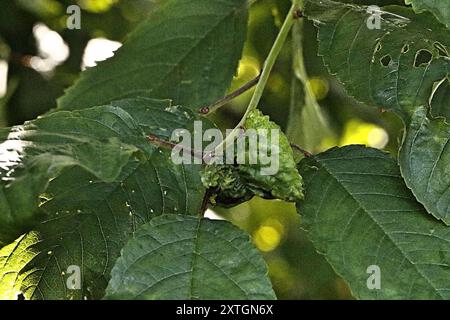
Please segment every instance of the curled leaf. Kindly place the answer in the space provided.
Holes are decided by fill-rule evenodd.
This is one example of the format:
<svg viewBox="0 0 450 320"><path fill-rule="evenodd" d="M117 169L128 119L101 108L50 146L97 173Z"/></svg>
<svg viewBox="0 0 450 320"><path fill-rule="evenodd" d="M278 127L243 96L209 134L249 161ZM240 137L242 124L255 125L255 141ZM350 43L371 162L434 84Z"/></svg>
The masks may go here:
<svg viewBox="0 0 450 320"><path fill-rule="evenodd" d="M232 165L208 165L204 170L202 178L205 187L215 189L217 194L215 196L217 203L224 205L235 204L247 200L255 195L265 198L276 199L293 202L303 199L303 181L297 170L292 149L286 136L281 131L280 127L256 109L250 113L244 124L247 133L252 129L266 137L262 140L259 134L257 148L251 148L252 136L247 134L238 138L238 144L240 139L245 139L245 163ZM261 154L270 159L269 163L261 160ZM253 165L249 159L257 159ZM238 151L236 151L235 159L239 158Z"/></svg>

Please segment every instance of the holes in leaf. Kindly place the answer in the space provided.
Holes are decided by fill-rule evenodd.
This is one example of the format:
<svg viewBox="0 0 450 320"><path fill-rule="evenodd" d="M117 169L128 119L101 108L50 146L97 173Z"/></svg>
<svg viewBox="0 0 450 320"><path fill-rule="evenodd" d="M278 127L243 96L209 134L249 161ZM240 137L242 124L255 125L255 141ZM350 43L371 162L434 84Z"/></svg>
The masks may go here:
<svg viewBox="0 0 450 320"><path fill-rule="evenodd" d="M406 44L402 47L402 51L400 51L404 54L405 54L410 51L408 50L410 49L408 44Z"/></svg>
<svg viewBox="0 0 450 320"><path fill-rule="evenodd" d="M449 57L449 53L447 51L446 47L440 43L435 41L434 46L438 52L439 56Z"/></svg>
<svg viewBox="0 0 450 320"><path fill-rule="evenodd" d="M392 59L390 55L386 55L384 56L380 59L380 61L381 65L385 67L388 67L392 61Z"/></svg>
<svg viewBox="0 0 450 320"><path fill-rule="evenodd" d="M381 42L379 42L376 47L375 50L375 52L379 52L382 48L382 46Z"/></svg>
<svg viewBox="0 0 450 320"><path fill-rule="evenodd" d="M420 49L416 54L414 65L415 67L419 67L428 65L432 60L433 56L431 52L427 50L423 49Z"/></svg>

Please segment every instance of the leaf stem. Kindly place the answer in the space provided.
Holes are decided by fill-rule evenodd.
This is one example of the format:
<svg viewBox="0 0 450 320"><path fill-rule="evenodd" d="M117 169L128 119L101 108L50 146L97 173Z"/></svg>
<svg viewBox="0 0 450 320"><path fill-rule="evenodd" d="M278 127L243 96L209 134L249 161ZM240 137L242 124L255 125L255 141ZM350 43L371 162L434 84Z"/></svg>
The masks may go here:
<svg viewBox="0 0 450 320"><path fill-rule="evenodd" d="M257 77L248 82L239 88L223 98L219 100L213 104L212 105L200 108L198 112L202 115L207 115L213 112L222 107L232 100L241 95L255 86L258 82L261 76L261 72Z"/></svg>
<svg viewBox="0 0 450 320"><path fill-rule="evenodd" d="M300 152L306 157L308 158L313 157L313 154L296 144L291 143L291 147L296 150Z"/></svg>
<svg viewBox="0 0 450 320"><path fill-rule="evenodd" d="M193 150L179 145L174 143L170 141L167 141L158 137L154 135L147 135L147 140L151 143L157 146L163 147L171 150L176 147L179 147L180 149L181 150L189 152L192 156L197 158L198 159L205 159L205 155L200 151Z"/></svg>
<svg viewBox="0 0 450 320"><path fill-rule="evenodd" d="M285 42L294 23L297 18L297 14L301 0L292 0L293 3L274 43L264 64L260 79L256 86L255 91L244 115L239 123L225 139L224 141L217 146L214 151L221 150L223 146L232 142L233 142L242 127L243 127L246 120L250 113L257 108L262 96L269 78L272 70Z"/></svg>

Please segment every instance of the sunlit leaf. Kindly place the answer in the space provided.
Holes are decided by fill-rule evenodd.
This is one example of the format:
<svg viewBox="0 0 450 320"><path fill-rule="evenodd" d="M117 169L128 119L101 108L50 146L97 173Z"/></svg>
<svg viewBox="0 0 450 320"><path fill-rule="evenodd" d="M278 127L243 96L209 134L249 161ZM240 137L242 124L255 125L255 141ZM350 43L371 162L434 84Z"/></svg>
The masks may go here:
<svg viewBox="0 0 450 320"><path fill-rule="evenodd" d="M429 13L416 14L410 9L393 6L385 7L378 11L369 13L364 6L341 4L326 0L315 2L309 0L306 11L309 17L313 19L319 30L320 53L329 69L342 81L348 92L367 104L395 111L401 116L407 128L400 157L400 165L407 184L422 204L436 217L449 223L447 214L450 198L445 194L450 186L450 179L446 175L447 168L444 159L448 159L446 143L449 130L443 120L432 120L431 114L445 116L450 112L449 101L445 101L447 80L450 73L450 44L449 31ZM379 25L370 25L370 19L379 19ZM432 106L431 113L424 106Z"/></svg>
<svg viewBox="0 0 450 320"><path fill-rule="evenodd" d="M430 119L425 108L419 108L413 116L405 136L401 150L399 160L401 169L407 185L410 187L417 198L432 215L450 225L450 126L445 119L440 118L436 119Z"/></svg>
<svg viewBox="0 0 450 320"><path fill-rule="evenodd" d="M24 265L34 257L34 253L31 251L27 251L27 248L37 240L31 235L27 237L22 236L10 245L6 246L0 250L0 300L17 300L21 292L20 289L20 284L17 280L19 271L24 267Z"/></svg>

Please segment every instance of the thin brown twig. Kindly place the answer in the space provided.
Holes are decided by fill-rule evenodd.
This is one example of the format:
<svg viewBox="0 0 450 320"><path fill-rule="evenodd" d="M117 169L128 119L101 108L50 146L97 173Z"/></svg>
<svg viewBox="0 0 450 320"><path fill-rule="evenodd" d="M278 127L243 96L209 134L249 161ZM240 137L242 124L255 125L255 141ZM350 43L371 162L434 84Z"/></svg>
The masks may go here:
<svg viewBox="0 0 450 320"><path fill-rule="evenodd" d="M228 95L209 106L207 106L200 108L198 112L202 115L206 115L211 113L222 107L237 97L241 95L252 88L259 82L261 76L261 72L257 77L248 82L239 88Z"/></svg>
<svg viewBox="0 0 450 320"><path fill-rule="evenodd" d="M313 154L307 151L301 147L295 144L291 143L291 147L302 153L305 157L309 158L313 157Z"/></svg>

